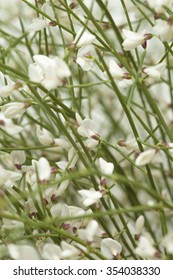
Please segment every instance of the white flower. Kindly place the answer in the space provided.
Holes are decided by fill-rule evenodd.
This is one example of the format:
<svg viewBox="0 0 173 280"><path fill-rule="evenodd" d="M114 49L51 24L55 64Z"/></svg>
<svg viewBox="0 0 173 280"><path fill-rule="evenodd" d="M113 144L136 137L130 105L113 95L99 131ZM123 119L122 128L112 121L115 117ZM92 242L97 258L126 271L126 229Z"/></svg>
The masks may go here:
<svg viewBox="0 0 173 280"><path fill-rule="evenodd" d="M11 121L13 120L5 118L4 114L0 113L0 128L8 133L8 134L13 135L19 134L23 129L23 127L18 125L16 125Z"/></svg>
<svg viewBox="0 0 173 280"><path fill-rule="evenodd" d="M116 80L130 79L131 79L131 78L130 74L125 72L122 68L120 68L116 62L114 60L110 60L109 66L109 70L113 78L118 79Z"/></svg>
<svg viewBox="0 0 173 280"><path fill-rule="evenodd" d="M155 149L151 149L146 151L145 151L139 154L139 155L136 159L135 164L138 166L142 166L150 163L153 159L156 154L157 150Z"/></svg>
<svg viewBox="0 0 173 280"><path fill-rule="evenodd" d="M4 75L1 71L0 74L0 97L4 98L9 96L12 92L16 90L22 86L22 84L18 82L14 83L7 75Z"/></svg>
<svg viewBox="0 0 173 280"><path fill-rule="evenodd" d="M73 42L71 43L74 45L78 48L80 48L91 44L95 40L95 36L86 31L83 30L83 28L81 28L76 35L76 36Z"/></svg>
<svg viewBox="0 0 173 280"><path fill-rule="evenodd" d="M99 162L101 171L104 175L111 175L113 173L114 167L113 163L107 162L102 158L99 158Z"/></svg>
<svg viewBox="0 0 173 280"><path fill-rule="evenodd" d="M77 130L80 135L84 137L91 138L98 138L98 132L95 122L93 120L86 118L80 123L80 125Z"/></svg>
<svg viewBox="0 0 173 280"><path fill-rule="evenodd" d="M143 45L147 40L151 39L151 36L153 35L146 33L148 32L144 31L141 33L134 32L126 29L123 29L123 34L125 38L125 39L122 45L123 45L124 50L128 51L129 50L133 49L139 46L139 45Z"/></svg>
<svg viewBox="0 0 173 280"><path fill-rule="evenodd" d="M30 245L18 245L11 244L7 245L9 252L10 256L15 260L38 260L40 259L38 254L34 247L33 247Z"/></svg>
<svg viewBox="0 0 173 280"><path fill-rule="evenodd" d="M37 18L33 19L33 22L29 25L27 29L29 30L27 31L39 31L49 26L50 26L50 21L49 19L44 17L43 18L39 17L41 18ZM54 19L54 14L51 6L46 3L45 2L41 8L41 11L48 15L50 18Z"/></svg>
<svg viewBox="0 0 173 280"><path fill-rule="evenodd" d="M64 149L68 151L70 148L70 144L67 140L60 138L56 138L52 141L54 141L54 146L56 146Z"/></svg>
<svg viewBox="0 0 173 280"><path fill-rule="evenodd" d="M63 259L68 259L76 257L80 255L81 251L79 249L72 245L67 242L63 241L62 240L61 245L62 250L61 257Z"/></svg>
<svg viewBox="0 0 173 280"><path fill-rule="evenodd" d="M142 229L144 225L144 216L142 215L140 216L139 216L135 223L135 234L139 235L140 234Z"/></svg>
<svg viewBox="0 0 173 280"><path fill-rule="evenodd" d="M20 169L20 166L25 162L26 158L25 152L23 151L12 151L10 154L10 159L15 166Z"/></svg>
<svg viewBox="0 0 173 280"><path fill-rule="evenodd" d="M28 69L29 73L29 77L31 81L38 83L40 83L48 90L56 89L59 86L63 84L63 79L68 77L72 74L71 73L68 66L67 65L63 60L58 57L50 58L44 55L34 55L33 57L35 62L34 64L30 64Z"/></svg>
<svg viewBox="0 0 173 280"><path fill-rule="evenodd" d="M0 97L4 97L2 98L7 97L11 94L9 93L12 93L16 88L15 84L10 84L12 85L7 85L0 87Z"/></svg>
<svg viewBox="0 0 173 280"><path fill-rule="evenodd" d="M20 116L21 114L25 112L27 108L31 106L29 102L25 101L27 102L21 103L23 102L14 102L8 103L2 106L1 108L2 112L6 118L10 118L9 119Z"/></svg>
<svg viewBox="0 0 173 280"><path fill-rule="evenodd" d="M96 236L99 228L97 221L93 220L91 221L90 221L85 229L79 229L78 232L79 237L85 240L90 243L94 241L94 237Z"/></svg>
<svg viewBox="0 0 173 280"><path fill-rule="evenodd" d="M50 178L51 173L51 169L49 163L47 159L43 157L42 157L37 161L32 161L32 163L37 173L38 171L38 177L41 182L48 181Z"/></svg>
<svg viewBox="0 0 173 280"><path fill-rule="evenodd" d="M153 246L153 242L150 237L141 236L139 240L138 246L135 249L135 253L141 257L144 258L153 258L157 252L157 251Z"/></svg>
<svg viewBox="0 0 173 280"><path fill-rule="evenodd" d="M173 233L171 233L173 232L169 233L165 236L164 237L161 242L161 245L165 248L168 253L173 254Z"/></svg>
<svg viewBox="0 0 173 280"><path fill-rule="evenodd" d="M95 64L94 62L94 58L96 55L95 49L94 46L90 45L83 47L78 50L77 56L76 63L79 64L84 71L89 71L93 68Z"/></svg>
<svg viewBox="0 0 173 280"><path fill-rule="evenodd" d="M156 11L154 12L161 13L165 12L165 7L169 7L168 8L172 5L173 1L171 0L154 0L156 1L151 0L147 0L147 4L152 8Z"/></svg>
<svg viewBox="0 0 173 280"><path fill-rule="evenodd" d="M82 197L84 206L86 206L86 207L94 204L99 201L99 200L102 196L102 193L100 191L96 191L93 189L88 190L82 189L84 190L79 190L78 192Z"/></svg>
<svg viewBox="0 0 173 280"><path fill-rule="evenodd" d="M61 253L62 255L62 251L60 247L60 246L50 243L46 243L48 244L45 244L43 248L42 252L41 256L42 254L43 259L48 260L59 260L60 258Z"/></svg>
<svg viewBox="0 0 173 280"><path fill-rule="evenodd" d="M139 149L136 139L130 139L128 140L119 140L117 144L122 147L124 147L128 150L137 150Z"/></svg>
<svg viewBox="0 0 173 280"><path fill-rule="evenodd" d="M106 238L101 241L101 251L104 256L109 259L115 259L113 258L117 259L116 258L118 259L120 254L122 250L122 247L120 243L115 240L114 240L110 238Z"/></svg>
<svg viewBox="0 0 173 280"><path fill-rule="evenodd" d="M4 186L10 187L15 183L13 182L20 180L20 179L22 176L22 174L17 172L12 172L14 171L7 170L0 166L0 186L6 185Z"/></svg>
<svg viewBox="0 0 173 280"><path fill-rule="evenodd" d="M166 42L166 41L168 42L173 41L173 25L172 18L169 22L169 20L167 21L163 21L165 20L158 19L156 22L156 23L153 29L154 34L159 37L159 38L162 42Z"/></svg>
<svg viewBox="0 0 173 280"><path fill-rule="evenodd" d="M49 131L45 130L47 129L42 128L42 129L39 127L37 127L37 132L36 130L37 136L37 137L39 141L42 145L50 145L54 144L54 142L51 136L50 135Z"/></svg>
<svg viewBox="0 0 173 280"><path fill-rule="evenodd" d="M68 161L62 161L56 162L57 166L59 167L63 170L64 170L68 167L70 169L74 168L77 162L79 157L78 158L78 154L77 154L75 149L73 147L69 150L68 155Z"/></svg>
<svg viewBox="0 0 173 280"><path fill-rule="evenodd" d="M165 70L166 66L165 62L162 62L158 64L153 66L145 67L143 68L143 72L155 80L160 80L160 79L162 76Z"/></svg>

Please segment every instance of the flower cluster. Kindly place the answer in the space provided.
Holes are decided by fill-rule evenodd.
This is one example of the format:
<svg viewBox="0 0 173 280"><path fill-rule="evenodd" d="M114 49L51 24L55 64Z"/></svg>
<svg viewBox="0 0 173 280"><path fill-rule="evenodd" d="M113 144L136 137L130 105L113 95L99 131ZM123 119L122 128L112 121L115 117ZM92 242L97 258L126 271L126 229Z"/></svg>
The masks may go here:
<svg viewBox="0 0 173 280"><path fill-rule="evenodd" d="M172 132L173 118L173 90L172 86L173 72L172 46L173 42L173 0L137 1L92 0L66 1L44 0L10 0L14 8L9 9L8 1L0 0L0 122L0 259L82 260L159 259L168 259L173 253L172 218L173 188L173 136Z"/></svg>

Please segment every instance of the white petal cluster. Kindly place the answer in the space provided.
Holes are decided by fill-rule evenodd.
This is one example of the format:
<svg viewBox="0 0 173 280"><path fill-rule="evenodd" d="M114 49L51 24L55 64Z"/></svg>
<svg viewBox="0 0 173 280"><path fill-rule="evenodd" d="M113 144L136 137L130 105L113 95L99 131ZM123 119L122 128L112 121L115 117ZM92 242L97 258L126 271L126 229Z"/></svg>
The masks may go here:
<svg viewBox="0 0 173 280"><path fill-rule="evenodd" d="M155 149L151 149L146 151L145 151L139 154L139 155L136 159L135 164L138 166L142 166L150 163L153 159L157 152L157 150Z"/></svg>
<svg viewBox="0 0 173 280"><path fill-rule="evenodd" d="M140 32L135 32L125 29L123 29L123 34L125 38L125 39L122 45L124 49L124 50L128 51L133 49L139 46L144 44L145 42L151 38L151 36L148 32L144 30L145 31L138 33Z"/></svg>
<svg viewBox="0 0 173 280"><path fill-rule="evenodd" d="M62 85L63 83L64 78L68 78L71 74L70 70L66 63L60 58L58 57L50 58L44 55L34 55L33 58L35 62L35 63L29 65L29 76L30 80L37 83L41 83L47 90L52 90L57 88L57 87Z"/></svg>

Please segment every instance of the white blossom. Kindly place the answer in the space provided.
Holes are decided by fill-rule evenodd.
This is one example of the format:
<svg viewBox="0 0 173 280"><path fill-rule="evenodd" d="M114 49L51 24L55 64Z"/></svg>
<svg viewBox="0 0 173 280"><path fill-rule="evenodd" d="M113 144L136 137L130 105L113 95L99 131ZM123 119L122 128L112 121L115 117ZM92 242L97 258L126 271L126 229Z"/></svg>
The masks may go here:
<svg viewBox="0 0 173 280"><path fill-rule="evenodd" d="M94 238L97 234L99 228L98 223L97 221L93 220L91 220L88 224L86 228L84 229L79 229L78 232L79 237L85 240L90 243L94 241Z"/></svg>
<svg viewBox="0 0 173 280"><path fill-rule="evenodd" d="M50 19L49 19L46 17L41 17L37 18L34 18L32 22L27 28L28 31L39 31L51 25L50 23L51 23ZM42 7L41 6L41 11L45 13L48 16L53 19L54 19L54 14L52 8L48 3L44 3Z"/></svg>
<svg viewBox="0 0 173 280"><path fill-rule="evenodd" d="M77 248L69 243L65 241L62 241L61 243L61 247L62 251L61 256L62 259L69 259L73 258L74 260L74 258L79 256L81 251Z"/></svg>
<svg viewBox="0 0 173 280"><path fill-rule="evenodd" d="M153 28L153 33L163 42L169 42L173 41L173 24L172 19L169 21L167 21L159 19L156 22L155 26Z"/></svg>
<svg viewBox="0 0 173 280"><path fill-rule="evenodd" d="M95 49L93 45L88 45L86 46L85 46L79 49L77 54L76 63L79 64L84 71L89 71L93 68L95 64L94 62L94 58L96 55Z"/></svg>
<svg viewBox="0 0 173 280"><path fill-rule="evenodd" d="M73 42L71 43L74 45L78 48L80 48L91 44L95 40L95 36L86 31L83 30L83 28L81 28L76 35L76 36Z"/></svg>
<svg viewBox="0 0 173 280"><path fill-rule="evenodd" d="M69 77L71 74L70 70L66 63L60 58L58 57L50 58L44 55L34 55L33 58L35 62L34 64L30 64L29 67L28 72L29 70L29 76L30 80L37 83L41 83L47 90L51 90L55 89L63 84L63 79Z"/></svg>
<svg viewBox="0 0 173 280"><path fill-rule="evenodd" d="M18 245L10 244L8 245L7 245L9 252L10 256L15 260L36 260L40 259L39 255L34 247L30 245Z"/></svg>
<svg viewBox="0 0 173 280"><path fill-rule="evenodd" d="M97 138L98 136L98 130L96 125L94 121L90 119L86 118L81 122L81 123L77 130L80 135L84 137L91 138Z"/></svg>
<svg viewBox="0 0 173 280"><path fill-rule="evenodd" d="M123 34L125 38L125 39L122 45L123 45L124 50L128 51L129 50L133 49L139 46L139 45L143 45L145 42L151 38L151 34L148 33L144 30L143 32L139 33L128 30L127 29L123 29Z"/></svg>
<svg viewBox="0 0 173 280"><path fill-rule="evenodd" d="M171 6L173 3L173 1L171 0L154 0L156 1L151 0L147 0L147 4L152 8L156 11L154 12L161 13L165 12L166 8L165 10L165 7L169 7L167 8L171 7Z"/></svg>
<svg viewBox="0 0 173 280"><path fill-rule="evenodd" d="M145 67L143 68L143 72L156 81L161 79L163 76L163 74L165 70L166 66L165 62L162 62L158 64L153 66Z"/></svg>
<svg viewBox="0 0 173 280"><path fill-rule="evenodd" d="M145 236L141 236L139 240L138 245L135 249L135 253L141 257L144 258L154 258L154 257L157 252L158 251L154 248L153 244L153 240L152 242L151 238Z"/></svg>
<svg viewBox="0 0 173 280"><path fill-rule="evenodd" d="M173 254L173 233L172 232L165 235L161 242L161 244L166 250L169 254Z"/></svg>
<svg viewBox="0 0 173 280"><path fill-rule="evenodd" d="M119 256L122 250L122 248L121 244L117 241L113 239L109 238L106 238L101 241L101 251L104 256L109 259L119 258Z"/></svg>
<svg viewBox="0 0 173 280"><path fill-rule="evenodd" d="M136 159L135 164L138 166L142 166L150 163L153 159L156 154L157 150L155 149L151 149L146 151L145 151L139 154L139 155Z"/></svg>
<svg viewBox="0 0 173 280"><path fill-rule="evenodd" d="M5 186L10 187L15 183L13 182L19 181L22 176L22 174L17 172L12 171L5 169L4 168L0 166L0 186L6 185Z"/></svg>
<svg viewBox="0 0 173 280"><path fill-rule="evenodd" d="M62 255L62 251L60 247L61 246L55 245L57 244L55 244L49 243L45 244L42 250L41 256L42 254L43 259L48 260L59 260L60 258L61 253Z"/></svg>
<svg viewBox="0 0 173 280"><path fill-rule="evenodd" d="M23 102L11 102L6 104L1 107L1 110L5 117L6 118L10 118L8 119L14 118L19 116L25 112L27 108L31 106L29 102L25 101L27 102L21 103Z"/></svg>
<svg viewBox="0 0 173 280"><path fill-rule="evenodd" d="M144 216L142 215L140 216L139 216L135 223L135 234L139 235L140 234L142 229L144 225Z"/></svg>
<svg viewBox="0 0 173 280"><path fill-rule="evenodd" d="M78 192L82 197L84 207L85 205L86 207L94 204L97 203L102 196L102 193L100 191L96 191L93 189L85 190L84 188L83 190L79 190Z"/></svg>
<svg viewBox="0 0 173 280"><path fill-rule="evenodd" d="M77 162L79 157L77 153L76 154L76 150L73 147L69 150L68 155L68 161L62 161L56 162L57 166L59 167L63 170L67 168L72 169L70 168L74 168Z"/></svg>
<svg viewBox="0 0 173 280"><path fill-rule="evenodd" d="M18 150L20 151L15 150L17 151L12 151L10 155L10 159L13 163L15 166L19 166L19 167L25 162L26 158L25 152L23 151Z"/></svg>
<svg viewBox="0 0 173 280"><path fill-rule="evenodd" d="M111 175L113 173L114 167L113 163L109 162L106 162L103 158L99 158L99 162L101 171L104 175Z"/></svg>
<svg viewBox="0 0 173 280"><path fill-rule="evenodd" d="M50 178L51 173L51 169L49 163L47 159L43 157L42 157L37 161L32 161L32 163L36 172L38 172L38 177L41 182L48 181Z"/></svg>

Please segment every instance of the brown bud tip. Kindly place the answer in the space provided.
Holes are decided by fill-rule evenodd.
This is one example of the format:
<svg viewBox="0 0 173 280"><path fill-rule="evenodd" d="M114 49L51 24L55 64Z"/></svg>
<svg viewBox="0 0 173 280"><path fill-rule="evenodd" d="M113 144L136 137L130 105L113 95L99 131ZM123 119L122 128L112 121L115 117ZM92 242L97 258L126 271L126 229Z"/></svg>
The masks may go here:
<svg viewBox="0 0 173 280"><path fill-rule="evenodd" d="M75 1L71 2L71 4L69 6L70 9L73 9L77 7L77 5L76 1Z"/></svg>
<svg viewBox="0 0 173 280"><path fill-rule="evenodd" d="M90 137L95 140L99 140L100 139L100 135L99 134L95 134Z"/></svg>
<svg viewBox="0 0 173 280"><path fill-rule="evenodd" d="M4 120L0 120L0 126L5 126L5 121Z"/></svg>
<svg viewBox="0 0 173 280"><path fill-rule="evenodd" d="M119 146L126 147L126 143L125 140L121 139L123 140L119 140L117 143Z"/></svg>
<svg viewBox="0 0 173 280"><path fill-rule="evenodd" d="M160 18L161 18L161 13L155 13L154 16L155 21L156 20Z"/></svg>
<svg viewBox="0 0 173 280"><path fill-rule="evenodd" d="M132 79L132 76L128 73L123 73L123 78L128 80Z"/></svg>
<svg viewBox="0 0 173 280"><path fill-rule="evenodd" d="M49 26L57 26L57 23L54 21L50 22L49 21Z"/></svg>

